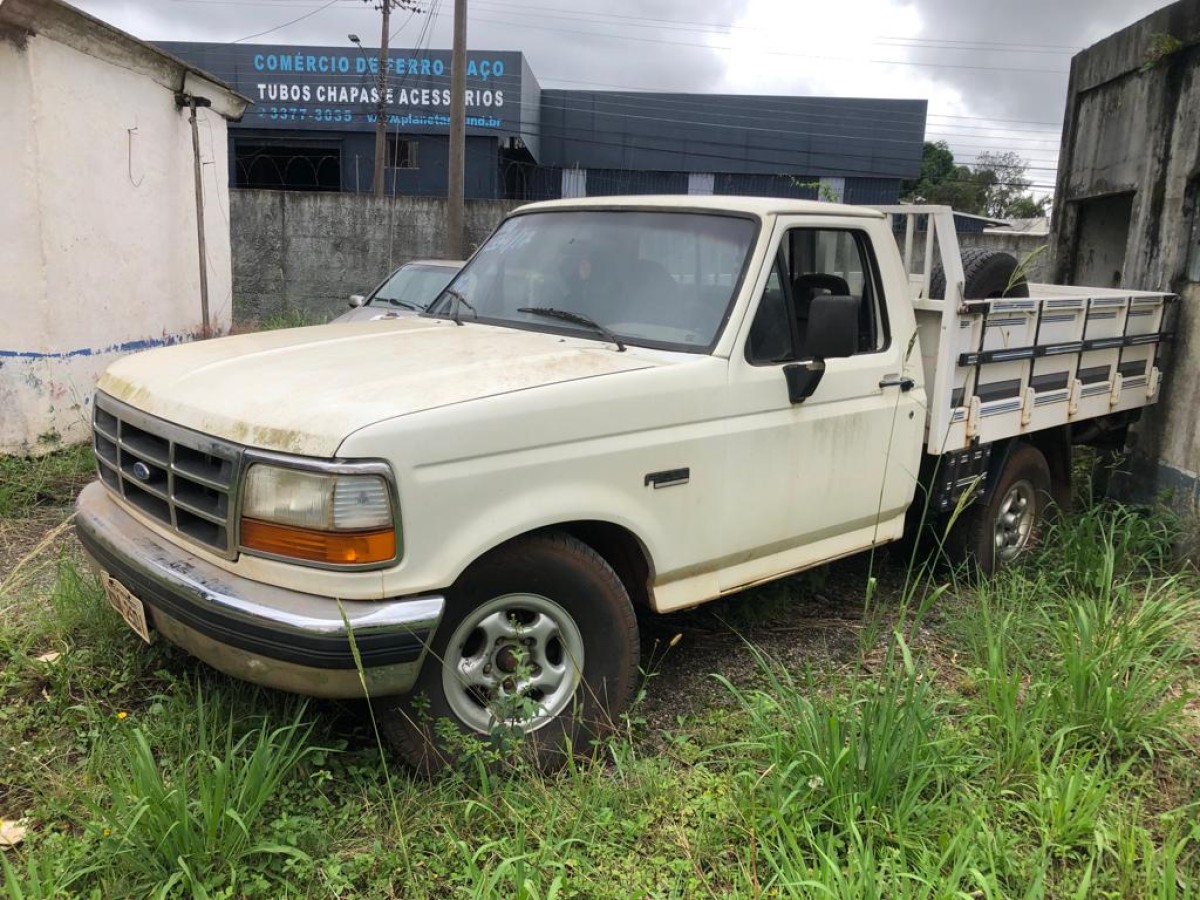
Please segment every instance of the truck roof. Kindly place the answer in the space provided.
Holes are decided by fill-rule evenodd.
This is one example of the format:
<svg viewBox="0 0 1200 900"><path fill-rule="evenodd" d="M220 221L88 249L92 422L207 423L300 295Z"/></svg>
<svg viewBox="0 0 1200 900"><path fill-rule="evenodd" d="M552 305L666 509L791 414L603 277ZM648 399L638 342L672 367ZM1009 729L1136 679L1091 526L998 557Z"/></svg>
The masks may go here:
<svg viewBox="0 0 1200 900"><path fill-rule="evenodd" d="M740 213L761 216L784 214L846 216L869 218L883 218L883 213L869 207L788 198L721 195L624 195L620 196L602 196L544 201L523 205L513 212L545 211L567 209L641 209L654 208L688 210L707 210Z"/></svg>

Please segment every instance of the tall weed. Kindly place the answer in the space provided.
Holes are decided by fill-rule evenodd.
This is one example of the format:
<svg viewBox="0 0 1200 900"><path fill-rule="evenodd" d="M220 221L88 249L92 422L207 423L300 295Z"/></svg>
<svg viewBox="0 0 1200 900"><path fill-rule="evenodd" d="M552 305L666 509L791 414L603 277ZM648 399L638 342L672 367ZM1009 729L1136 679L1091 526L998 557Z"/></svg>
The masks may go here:
<svg viewBox="0 0 1200 900"><path fill-rule="evenodd" d="M904 639L895 634L877 675L853 678L844 693L825 691L811 676L801 681L757 649L751 648L767 687L750 691L721 680L747 716L746 738L732 749L750 758L740 763L745 808L753 824L785 839L808 826L845 837L859 835L868 849L875 841L901 848L918 847L937 826L936 820L959 762L939 724L936 697L923 673L918 672ZM819 853L819 845L808 839L808 859Z"/></svg>
<svg viewBox="0 0 1200 900"><path fill-rule="evenodd" d="M1143 898L1147 900L1181 900L1195 896L1198 888L1195 864L1200 841L1200 826L1189 822L1168 827L1164 836L1158 839L1147 829L1138 823L1139 815L1129 815L1117 821L1114 835L1105 848L1112 871L1107 880L1112 883L1112 896Z"/></svg>
<svg viewBox="0 0 1200 900"><path fill-rule="evenodd" d="M1052 573L1067 586L1081 590L1106 590L1115 581L1139 577L1145 578L1163 571L1171 561L1181 532L1180 521L1166 509L1147 511L1114 503L1097 505L1050 527L1046 551L1039 562L1039 568Z"/></svg>
<svg viewBox="0 0 1200 900"><path fill-rule="evenodd" d="M1194 652L1185 639L1185 627L1195 620L1198 607L1194 593L1175 577L1140 584L1126 581L1070 596L1059 610L1043 607L1046 626L1054 636L1060 660L1050 693L1061 725L1073 730L1078 740L1099 749L1125 753L1139 748L1150 754L1167 743L1179 740L1178 714L1190 697L1177 687L1185 662Z"/></svg>
<svg viewBox="0 0 1200 900"><path fill-rule="evenodd" d="M263 855L302 855L295 849L260 838L264 809L296 767L314 750L308 743L311 726L305 723L305 709L301 705L288 725L272 728L266 721L238 736L238 721L233 714L207 704L197 691L195 738L183 734L171 753L157 754L142 729L135 729L124 744L115 769L104 777L110 798L108 806L89 801L112 841L112 865L138 888L165 897L178 887L199 898L222 886L234 891L248 861Z"/></svg>
<svg viewBox="0 0 1200 900"><path fill-rule="evenodd" d="M1103 762L1087 753L1069 754L1064 734L1059 739L1050 758L1037 768L1033 786L1028 797L1016 801L1014 805L1027 819L1031 830L1039 836L1042 851L1052 858L1062 858L1091 851L1102 825L1102 814L1114 782L1125 774L1126 765L1111 773Z"/></svg>
<svg viewBox="0 0 1200 900"><path fill-rule="evenodd" d="M52 900L66 895L71 886L97 869L95 865L77 868L65 875L55 870L54 860L40 857L33 852L27 852L23 866L10 864L6 852L0 850L0 888L4 888L0 894L10 900Z"/></svg>

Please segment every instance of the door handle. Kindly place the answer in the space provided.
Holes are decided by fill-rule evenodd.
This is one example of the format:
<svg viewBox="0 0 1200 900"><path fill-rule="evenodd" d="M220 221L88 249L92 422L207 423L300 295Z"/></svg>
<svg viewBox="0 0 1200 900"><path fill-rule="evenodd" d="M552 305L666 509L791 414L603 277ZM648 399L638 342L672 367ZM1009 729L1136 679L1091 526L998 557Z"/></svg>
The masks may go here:
<svg viewBox="0 0 1200 900"><path fill-rule="evenodd" d="M882 388L898 386L902 392L907 392L914 388L915 384L915 380L909 376L891 375L887 375L880 381L878 386Z"/></svg>

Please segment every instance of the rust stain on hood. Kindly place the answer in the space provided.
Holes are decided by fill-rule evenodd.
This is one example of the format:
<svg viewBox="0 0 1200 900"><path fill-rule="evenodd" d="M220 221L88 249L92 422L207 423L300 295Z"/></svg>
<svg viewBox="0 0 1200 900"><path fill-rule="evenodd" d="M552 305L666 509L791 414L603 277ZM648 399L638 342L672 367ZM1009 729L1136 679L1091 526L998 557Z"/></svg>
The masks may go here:
<svg viewBox="0 0 1200 900"><path fill-rule="evenodd" d="M342 440L355 430L388 418L556 383L661 365L661 359L637 354L635 347L621 354L603 344L542 333L413 317L401 319L262 332L151 350L118 360L100 377L99 389L141 410L192 429L255 447L322 457L333 456Z"/></svg>

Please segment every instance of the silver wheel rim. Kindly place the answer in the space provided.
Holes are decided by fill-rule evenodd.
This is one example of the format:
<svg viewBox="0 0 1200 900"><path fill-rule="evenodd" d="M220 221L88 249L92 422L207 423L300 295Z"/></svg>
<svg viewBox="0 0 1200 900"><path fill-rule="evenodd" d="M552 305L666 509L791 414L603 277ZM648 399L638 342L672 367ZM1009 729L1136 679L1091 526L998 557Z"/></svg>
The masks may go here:
<svg viewBox="0 0 1200 900"><path fill-rule="evenodd" d="M471 612L455 629L446 647L442 670L443 692L451 708L461 722L478 733L489 734L499 725L528 734L544 726L572 703L584 664L584 644L576 622L563 607L548 598L531 594L511 594L492 599Z"/></svg>
<svg viewBox="0 0 1200 900"><path fill-rule="evenodd" d="M1005 495L1000 504L994 525L994 539L997 558L1004 562L1011 561L1021 553L1028 545L1035 521L1036 498L1034 486L1029 482L1022 480L1013 484Z"/></svg>

